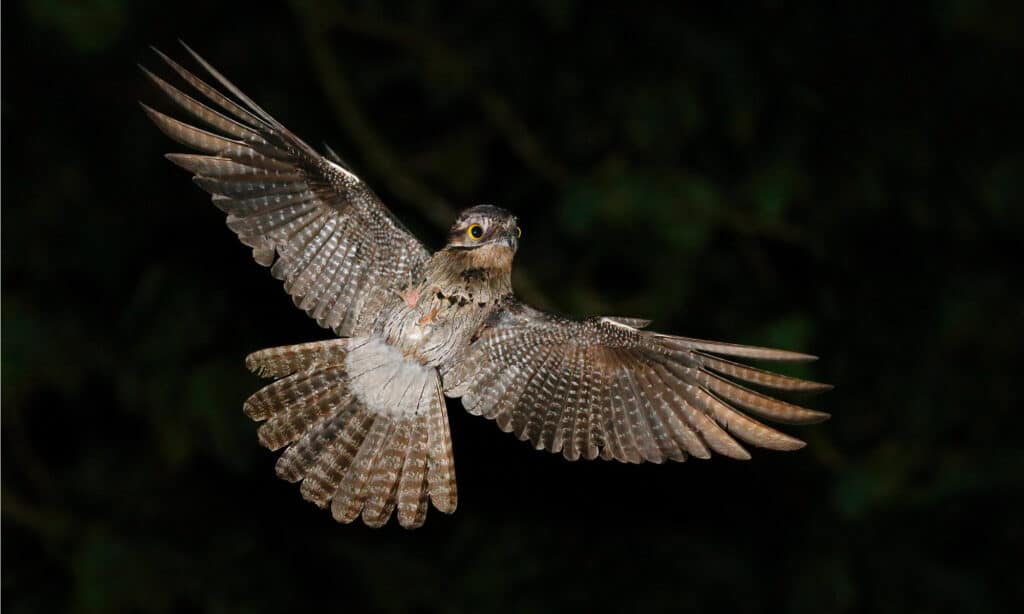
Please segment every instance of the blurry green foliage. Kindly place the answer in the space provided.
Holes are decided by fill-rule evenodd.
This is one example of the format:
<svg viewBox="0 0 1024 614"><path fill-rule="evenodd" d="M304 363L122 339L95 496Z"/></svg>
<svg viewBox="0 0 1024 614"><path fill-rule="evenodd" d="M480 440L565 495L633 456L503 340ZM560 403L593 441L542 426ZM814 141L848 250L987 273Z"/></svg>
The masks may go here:
<svg viewBox="0 0 1024 614"><path fill-rule="evenodd" d="M127 14L130 3L123 0L35 0L27 3L27 14L33 22L43 30L56 30L75 51L85 54L93 54L106 50L118 40L130 15Z"/></svg>

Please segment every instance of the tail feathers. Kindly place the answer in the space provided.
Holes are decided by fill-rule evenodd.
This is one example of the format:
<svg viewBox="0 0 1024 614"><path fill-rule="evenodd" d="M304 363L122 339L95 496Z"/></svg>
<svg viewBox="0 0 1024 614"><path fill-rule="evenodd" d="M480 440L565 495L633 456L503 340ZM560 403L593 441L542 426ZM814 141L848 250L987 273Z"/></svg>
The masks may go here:
<svg viewBox="0 0 1024 614"><path fill-rule="evenodd" d="M368 526L375 527L383 526L391 516L396 505L396 493L405 455L410 443L410 419L403 419L394 422L391 428L389 437L382 446L380 454L374 464L367 487L367 500L363 512L363 520Z"/></svg>
<svg viewBox="0 0 1024 614"><path fill-rule="evenodd" d="M430 397L427 416L425 418L427 429L428 468L427 477L430 500L436 508L445 513L453 513L457 505L457 490L454 469L454 462L448 421L441 387L438 384L435 394Z"/></svg>
<svg viewBox="0 0 1024 614"><path fill-rule="evenodd" d="M399 523L406 528L421 527L424 522L428 506L427 469L428 461L428 443L426 420L414 420L410 425L410 443L406 450L396 495Z"/></svg>
<svg viewBox="0 0 1024 614"><path fill-rule="evenodd" d="M290 403L277 413L264 422L258 430L258 436L260 443L269 449L276 450L298 440L310 429L310 425L315 424L325 418L333 416L340 408L346 405L351 396L345 386L344 373L336 366L323 371L311 374L306 383L309 388L309 392Z"/></svg>
<svg viewBox="0 0 1024 614"><path fill-rule="evenodd" d="M380 344L351 344L355 358L346 361L350 340L336 340L343 343L309 344L264 350L246 359L251 369L283 377L252 396L246 404L246 414L266 421L259 430L261 443L273 449L288 446L275 465L279 478L299 483L302 497L321 507L329 506L336 521L348 523L361 516L367 526L382 527L397 510L398 523L408 529L423 525L430 502L442 512L452 513L458 502L448 421L437 371L418 365L393 364L407 359ZM373 378L376 373L387 374L389 381L384 387ZM373 368L375 360L387 362L384 368Z"/></svg>
<svg viewBox="0 0 1024 614"><path fill-rule="evenodd" d="M301 438L292 445L279 457L275 467L278 477L290 482L300 482L313 468L315 463L331 448L341 444L339 440L344 436L354 437L348 432L359 425L361 421L355 414L359 407L349 399L347 406L310 427Z"/></svg>
<svg viewBox="0 0 1024 614"><path fill-rule="evenodd" d="M331 511L333 517L340 522L349 523L356 519L363 510L369 496L367 485L372 470L375 466L382 447L392 428L391 420L385 416L377 416L367 436L343 478L332 500Z"/></svg>
<svg viewBox="0 0 1024 614"><path fill-rule="evenodd" d="M295 345L270 348L252 353L246 359L246 367L261 376L278 378L314 367L344 363L349 339L335 339Z"/></svg>

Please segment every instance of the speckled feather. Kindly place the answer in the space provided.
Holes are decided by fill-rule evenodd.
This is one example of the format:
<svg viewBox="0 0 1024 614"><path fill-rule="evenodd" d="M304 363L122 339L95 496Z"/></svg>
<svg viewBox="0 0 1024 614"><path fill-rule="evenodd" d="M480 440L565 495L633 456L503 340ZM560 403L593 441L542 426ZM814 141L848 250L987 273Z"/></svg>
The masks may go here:
<svg viewBox="0 0 1024 614"><path fill-rule="evenodd" d="M364 183L342 167L320 155L256 105L194 53L193 57L209 72L217 83L241 101L235 102L168 57L160 57L206 101L206 105L148 71L144 71L182 110L209 126L211 131L195 127L143 105L151 120L172 139L210 155L168 154L168 159L193 173L197 184L212 194L218 207L228 213L228 225L246 245L254 248L254 258L272 271L299 305L322 325L343 336L361 331L353 330L363 304L354 288L390 288L398 291L407 285L414 271L429 259L429 252L395 218ZM316 300L303 300L312 293Z"/></svg>
<svg viewBox="0 0 1024 614"><path fill-rule="evenodd" d="M575 320L541 312L516 301L511 288L511 264L519 240L515 217L496 206L482 205L463 211L453 227L447 247L431 255L331 150L323 157L279 123L193 51L186 49L217 85L211 85L160 52L156 52L192 93L188 93L143 68L144 73L180 110L203 125L195 126L143 104L144 113L171 139L201 153L167 153L168 160L189 171L260 265L268 267L300 309L343 338L261 350L245 359L249 370L275 380L247 399L243 412L259 422L259 442L270 449L284 449L275 466L279 478L298 483L303 498L330 511L340 523L361 518L370 527L384 526L393 514L405 529L423 525L430 504L448 514L457 508L457 484L444 395L460 397L468 412L494 420L500 429L570 460L599 458L630 463L709 458L712 452L742 460L750 457L743 443L778 450L797 450L803 443L752 418L799 424L821 421L828 415L777 399L742 384L781 391L818 391L829 387L741 364L728 358L780 361L813 360L805 354L667 335L644 330L650 321L635 318L603 317Z"/></svg>
<svg viewBox="0 0 1024 614"><path fill-rule="evenodd" d="M457 498L450 436L438 371L417 366L400 393L390 396L396 404L383 408L379 402L364 398L364 388L379 385L362 372L383 373L394 388L394 362L386 362L390 354L373 354L373 347L387 348L379 340L358 338L334 340L267 349L248 355L246 365L260 375L280 378L253 395L245 404L246 413L256 420L266 420L259 430L261 444L272 449L288 446L275 465L279 478L300 483L300 492L305 499L323 507L330 503L336 520L350 522L361 515L368 526L382 526L397 508L400 525L410 528L424 524L428 499L441 511L454 512ZM369 357L352 359L369 351Z"/></svg>
<svg viewBox="0 0 1024 614"><path fill-rule="evenodd" d="M725 376L785 391L823 391L827 386L742 365L713 355L717 354L783 361L809 360L811 356L771 349L703 341L648 332L625 323L638 321L615 318L569 319L540 312L511 299L488 320L475 341L442 372L447 395L461 397L469 412L498 420L498 426L532 442L536 448L562 453L567 459L611 457L624 462L684 460L690 455L707 459L710 450L742 460L750 455L733 437L751 445L780 450L798 449L804 443L748 417L743 410L778 422L811 423L827 419L827 414L800 407L749 389Z"/></svg>

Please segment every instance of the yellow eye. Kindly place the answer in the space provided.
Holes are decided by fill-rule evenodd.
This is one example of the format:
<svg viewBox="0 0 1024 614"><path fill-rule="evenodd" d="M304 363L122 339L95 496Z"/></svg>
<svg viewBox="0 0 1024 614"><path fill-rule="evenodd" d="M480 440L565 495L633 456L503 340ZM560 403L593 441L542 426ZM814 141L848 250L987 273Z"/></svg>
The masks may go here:
<svg viewBox="0 0 1024 614"><path fill-rule="evenodd" d="M471 239L475 241L479 241L482 237L484 233L482 226L478 224L471 224L467 229L467 234Z"/></svg>
<svg viewBox="0 0 1024 614"><path fill-rule="evenodd" d="M521 239L522 233L521 227L516 226L516 237Z"/></svg>

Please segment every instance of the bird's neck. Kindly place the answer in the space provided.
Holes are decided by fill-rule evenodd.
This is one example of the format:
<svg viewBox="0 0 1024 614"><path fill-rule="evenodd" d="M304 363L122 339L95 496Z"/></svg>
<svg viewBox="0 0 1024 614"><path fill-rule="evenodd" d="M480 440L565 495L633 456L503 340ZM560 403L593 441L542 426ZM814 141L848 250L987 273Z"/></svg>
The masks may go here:
<svg viewBox="0 0 1024 614"><path fill-rule="evenodd" d="M505 246L496 244L472 249L464 249L447 247L435 253L426 266L425 276L427 285L437 286L449 294L464 294L471 293L480 300L491 300L503 297L511 293L511 266L515 251Z"/></svg>

